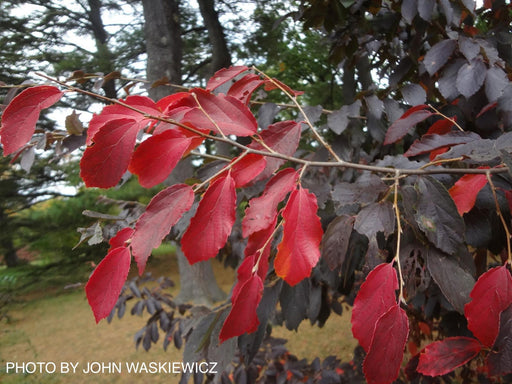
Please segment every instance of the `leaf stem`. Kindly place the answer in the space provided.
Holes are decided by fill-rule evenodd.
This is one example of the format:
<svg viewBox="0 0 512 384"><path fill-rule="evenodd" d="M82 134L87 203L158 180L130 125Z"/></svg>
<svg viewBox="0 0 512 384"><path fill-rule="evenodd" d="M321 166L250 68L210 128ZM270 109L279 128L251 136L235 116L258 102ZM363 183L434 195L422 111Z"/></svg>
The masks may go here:
<svg viewBox="0 0 512 384"><path fill-rule="evenodd" d="M508 226L500 208L500 206L497 198L496 189L492 181L490 172L486 172L486 176L493 195L494 200L496 208L496 211L506 234L507 239L506 244L507 242L507 263L512 264L511 238L510 232Z"/></svg>
<svg viewBox="0 0 512 384"><path fill-rule="evenodd" d="M191 93L199 108L201 112L205 113L204 114L216 128L223 138L226 139L226 135L223 132L219 126L212 118L204 109L200 103L196 94L196 93L193 92Z"/></svg>
<svg viewBox="0 0 512 384"><path fill-rule="evenodd" d="M194 186L194 192L196 192L200 190L207 184L225 172L229 172L233 166L245 157L249 152L250 151L245 151L245 152L241 154L227 165L213 175L209 177L201 183Z"/></svg>
<svg viewBox="0 0 512 384"><path fill-rule="evenodd" d="M438 115L451 122L462 132L464 132L464 130L454 119L447 116L442 113L437 109L433 106L429 104L428 106Z"/></svg>
<svg viewBox="0 0 512 384"><path fill-rule="evenodd" d="M399 169L395 173L394 192L394 196L393 205L395 212L397 223L397 239L396 252L393 261L395 261L397 265L398 274L399 278L399 294L398 301L405 302L403 294L404 281L400 261L400 248L402 228L401 226L400 213L398 205L398 191L399 181L401 177Z"/></svg>
<svg viewBox="0 0 512 384"><path fill-rule="evenodd" d="M270 77L267 74L255 67L252 68L259 73L281 90L287 97L291 100L298 110L304 117L305 122L308 126L318 142L327 149L327 150L338 163L344 163L344 161L336 154L332 148L323 138L314 127L302 107L298 102L296 96L292 96L281 84Z"/></svg>

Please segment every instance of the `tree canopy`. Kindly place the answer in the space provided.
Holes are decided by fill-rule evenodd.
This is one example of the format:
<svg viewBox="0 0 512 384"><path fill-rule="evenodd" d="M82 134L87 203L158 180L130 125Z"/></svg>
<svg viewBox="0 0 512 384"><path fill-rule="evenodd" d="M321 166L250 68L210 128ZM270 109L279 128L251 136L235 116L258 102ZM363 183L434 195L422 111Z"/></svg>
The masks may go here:
<svg viewBox="0 0 512 384"><path fill-rule="evenodd" d="M510 5L503 1L485 1L480 7L473 1L331 1L286 4L278 19L267 11L282 7L274 2L255 2L256 39L235 51L211 1L199 1L211 52L209 81L169 93L132 94L120 99L82 87L82 76L61 80L54 76L40 75L48 84L32 86L19 93L3 111L0 135L4 156L22 153L33 146L39 114L76 94L107 102L81 133L86 149L80 155L80 174L86 187L113 188L131 174L145 188L161 186L142 213L112 236L108 253L92 274L85 290L96 321L124 314L128 300L135 300L134 313L146 310L153 316L135 338L147 350L164 332L164 345L185 343L184 361L215 361L223 369L206 380L261 382L390 382L464 379L498 381L511 378L512 254L510 234L512 177ZM152 251L169 235L177 241L190 265L218 257L234 258L238 276L227 301L219 306L199 310L159 294L142 293L132 281L125 285L132 258L142 275ZM278 322L295 331L305 319L321 327L331 315L343 313L343 305L351 305L352 334L360 342L352 365L333 360L308 364L287 361L283 354L267 355L277 344L271 337L271 325ZM157 48L154 60L180 58L186 43L159 57L166 47ZM234 59L228 47L254 64L215 68ZM171 85L173 64L169 63L160 83ZM67 135L56 136L49 130L44 136L59 144ZM180 174L172 172L183 163L193 165ZM145 12L146 40L151 17ZM159 15L178 15L179 7ZM405 349L411 356L402 370Z"/></svg>

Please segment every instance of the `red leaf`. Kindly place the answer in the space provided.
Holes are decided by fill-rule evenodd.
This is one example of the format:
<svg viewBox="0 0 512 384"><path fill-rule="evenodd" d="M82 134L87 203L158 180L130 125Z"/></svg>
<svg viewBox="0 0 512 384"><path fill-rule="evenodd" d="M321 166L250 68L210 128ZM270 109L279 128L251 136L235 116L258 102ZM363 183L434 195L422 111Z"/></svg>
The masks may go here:
<svg viewBox="0 0 512 384"><path fill-rule="evenodd" d="M363 369L366 379L369 384L375 384L379 383L386 384L393 382L398 377L403 357L404 349L408 337L409 327L408 319L405 312L399 304L395 304L385 313L379 318L375 326L374 333L368 353L363 363Z"/></svg>
<svg viewBox="0 0 512 384"><path fill-rule="evenodd" d="M97 132L101 130L105 125L111 121L116 120L130 118L137 122L146 119L143 114L126 107L118 104L105 106L99 115L94 115L89 123L87 134L87 145L91 145ZM161 113L156 104L148 97L134 95L136 96L129 96L124 100L119 100L122 102L135 108L145 113L156 116L161 115Z"/></svg>
<svg viewBox="0 0 512 384"><path fill-rule="evenodd" d="M233 305L229 314L224 323L219 336L219 340L223 342L228 339L234 337L239 336L245 333L251 333L257 330L259 323L256 311L262 296L263 286L262 280L257 274L253 274L243 285L240 289L238 294L235 299L232 298Z"/></svg>
<svg viewBox="0 0 512 384"><path fill-rule="evenodd" d="M240 265L237 270L237 281L233 289L231 297L231 303L235 303L239 295L244 284L250 279L253 274L254 263L255 255L250 256L245 258Z"/></svg>
<svg viewBox="0 0 512 384"><path fill-rule="evenodd" d="M109 252L114 249L120 247L126 246L125 244L132 236L135 230L129 227L128 227L122 229L118 231L116 235L109 240L110 247Z"/></svg>
<svg viewBox="0 0 512 384"><path fill-rule="evenodd" d="M134 234L131 243L132 252L138 266L139 274L143 273L148 258L153 248L157 248L163 239L169 232L171 228L192 205L194 200L194 192L190 186L183 184L179 184L164 189L152 198L145 211L137 221Z"/></svg>
<svg viewBox="0 0 512 384"><path fill-rule="evenodd" d="M266 159L262 155L254 154L248 154L234 164L231 169L231 175L235 181L235 187L238 188L242 187L247 184L253 180L265 169L266 163ZM237 159L235 159L231 162L233 162Z"/></svg>
<svg viewBox="0 0 512 384"><path fill-rule="evenodd" d="M211 91L215 89L221 85L233 79L241 73L248 70L249 68L245 66L231 66L231 67L218 70L209 80L206 86L206 91Z"/></svg>
<svg viewBox="0 0 512 384"><path fill-rule="evenodd" d="M286 168L274 176L267 184L261 196L250 200L249 206L246 210L242 223L243 237L247 237L253 233L257 232L269 227L274 221L277 216L277 206L296 185L299 175L293 168Z"/></svg>
<svg viewBox="0 0 512 384"><path fill-rule="evenodd" d="M274 264L276 274L292 286L298 283L310 275L312 269L317 263L320 257L319 247L323 233L322 227L317 212L318 206L315 194L310 193L299 185L298 189L293 190L283 212L282 216L284 221L283 228L283 238L277 249L277 253Z"/></svg>
<svg viewBox="0 0 512 384"><path fill-rule="evenodd" d="M426 133L427 134L436 134L443 135L449 133L454 124L455 123L452 122L457 120L457 116L453 116L451 120L446 119L444 118L437 121L430 127Z"/></svg>
<svg viewBox="0 0 512 384"><path fill-rule="evenodd" d="M94 137L94 145L87 147L80 162L80 175L84 181L87 187L92 187L109 188L115 186L120 180L128 168L138 132L145 127L146 123L143 121L138 121L127 118L109 121L102 126L102 127Z"/></svg>
<svg viewBox="0 0 512 384"><path fill-rule="evenodd" d="M488 104L482 108L482 110L477 114L475 118L477 119L490 110L497 107L498 103L497 101L489 104Z"/></svg>
<svg viewBox="0 0 512 384"><path fill-rule="evenodd" d="M209 259L215 257L226 242L236 218L236 200L235 181L229 174L226 176L215 180L208 188L199 204L198 208L195 215L191 220L189 227L183 236L181 241L182 249L190 264Z"/></svg>
<svg viewBox="0 0 512 384"><path fill-rule="evenodd" d="M293 156L298 148L301 134L301 123L293 121L283 121L271 125L260 133L261 140L270 148L279 153L289 156ZM269 157L267 160L267 165L264 171L259 175L258 180L264 179L272 175L285 161L280 159ZM264 146L263 146L257 142L253 142L248 147L259 150L265 150Z"/></svg>
<svg viewBox="0 0 512 384"><path fill-rule="evenodd" d="M87 299L92 309L97 323L102 319L109 315L116 303L127 277L130 266L130 252L128 248L124 247L119 247L110 251L94 270L85 288Z"/></svg>
<svg viewBox="0 0 512 384"><path fill-rule="evenodd" d="M472 301L465 305L464 309L465 315L468 321L468 327L484 346L489 347L493 345L499 330L500 322L500 315L512 302L512 278L506 266L500 266L492 269L481 275L472 290L470 294Z"/></svg>
<svg viewBox="0 0 512 384"><path fill-rule="evenodd" d="M37 121L38 121L41 110L48 108L60 100L63 94L59 89L53 86L36 86L25 89L12 100L7 106L3 112L1 122L0 133L4 156L14 153L28 143L34 134Z"/></svg>
<svg viewBox="0 0 512 384"><path fill-rule="evenodd" d="M230 88L227 94L239 100L246 105L248 105L253 92L260 86L265 82L256 74L248 74L239 80L234 83Z"/></svg>
<svg viewBox="0 0 512 384"><path fill-rule="evenodd" d="M414 125L426 119L434 114L434 113L425 109L430 107L424 105L420 105L414 107L410 109L390 126L387 131L384 142L385 145L395 143L406 135Z"/></svg>
<svg viewBox="0 0 512 384"><path fill-rule="evenodd" d="M449 193L454 201L461 216L465 213L469 212L473 207L476 201L477 196L480 191L487 183L487 179L486 175L472 174L466 174L459 179L449 190Z"/></svg>
<svg viewBox="0 0 512 384"><path fill-rule="evenodd" d="M295 97L304 94L304 91L297 91L292 89L288 86L280 81L274 78L270 79L272 80L265 80L265 85L264 90L269 91L276 89L281 89L294 96Z"/></svg>
<svg viewBox="0 0 512 384"><path fill-rule="evenodd" d="M396 296L395 292L398 288L398 282L396 273L391 263L383 263L374 268L368 275L365 281L361 286L354 302L351 321L352 325L352 333L366 352L369 351L376 324L380 317L396 304Z"/></svg>
<svg viewBox="0 0 512 384"><path fill-rule="evenodd" d="M272 236L274 233L277 216L272 223L274 224L263 230L254 233L249 236L246 248L244 250L244 254L246 257L253 257L258 265L257 272L263 281L265 280L269 264L268 259L269 259L272 242Z"/></svg>
<svg viewBox="0 0 512 384"><path fill-rule="evenodd" d="M417 371L425 375L434 376L444 375L465 364L478 355L482 348L482 346L478 340L468 337L449 337L449 338L429 344L420 355Z"/></svg>
<svg viewBox="0 0 512 384"><path fill-rule="evenodd" d="M256 133L257 129L257 121L247 106L237 99L231 96L227 96L223 94L215 95L201 89L195 89L191 91L196 98L200 108L193 108L183 116L182 122L188 122L202 129L206 129L226 135L246 136L250 136Z"/></svg>
<svg viewBox="0 0 512 384"><path fill-rule="evenodd" d="M413 143L403 155L407 157L414 156L433 151L440 148L445 148L449 149L452 146L469 143L476 140L481 140L480 136L471 132L465 132L456 131L443 134L426 134L424 135Z"/></svg>
<svg viewBox="0 0 512 384"><path fill-rule="evenodd" d="M172 171L190 145L192 140L186 137L179 131L170 129L163 132L157 135L153 135L139 145L134 153L128 168L129 171L139 176L139 184L146 188L150 188L164 181Z"/></svg>

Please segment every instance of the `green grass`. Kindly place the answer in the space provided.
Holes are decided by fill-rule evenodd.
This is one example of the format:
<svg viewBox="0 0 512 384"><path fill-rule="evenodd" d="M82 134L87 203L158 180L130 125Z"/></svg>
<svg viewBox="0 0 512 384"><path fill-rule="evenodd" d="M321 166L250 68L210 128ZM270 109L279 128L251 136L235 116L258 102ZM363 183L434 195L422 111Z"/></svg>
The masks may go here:
<svg viewBox="0 0 512 384"><path fill-rule="evenodd" d="M136 351L133 339L136 332L144 326L146 319L130 315L128 310L122 320L115 318L110 325L104 320L96 324L82 287L64 290L64 286L72 282L85 282L93 267L77 268L74 272L65 266L46 269L45 274L33 266L27 265L12 270L0 269L0 286L11 288L25 286L23 295L18 295L16 300L9 304L9 318L0 319L0 383L119 383L178 383L179 377L168 374L109 374L99 375L71 374L6 374L6 362L78 362L83 366L88 362L150 362L182 361L182 352L170 346L167 352L163 351L161 340L146 353L142 348ZM289 339L287 348L298 357L311 360L317 356L321 358L334 354L346 361L350 359L355 344L350 331L350 314L348 310L342 317L333 315L322 329L304 322L297 333L275 326L273 336ZM169 252L173 251L173 245L165 244L149 259L148 267L154 276L167 275L177 283L171 294L176 294L180 288L176 260ZM235 275L232 270L225 270L219 261L214 261L214 270L225 291L229 291ZM132 265L131 275L136 275L136 267ZM42 280L29 282L35 276L39 276Z"/></svg>

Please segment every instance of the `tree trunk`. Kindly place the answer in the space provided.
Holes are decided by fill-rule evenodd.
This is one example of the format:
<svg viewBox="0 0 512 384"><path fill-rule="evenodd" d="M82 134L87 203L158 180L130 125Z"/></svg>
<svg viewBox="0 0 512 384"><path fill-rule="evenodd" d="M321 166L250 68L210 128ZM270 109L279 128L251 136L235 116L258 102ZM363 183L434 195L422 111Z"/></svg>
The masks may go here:
<svg viewBox="0 0 512 384"><path fill-rule="evenodd" d="M182 45L179 6L179 0L142 0L144 10L145 26L144 30L145 34L147 54L147 78L151 82L167 77L171 83L179 85L182 81L181 63L182 59ZM226 295L219 287L213 274L211 262L202 262L190 265L178 245L176 253L178 261L181 287L177 299L182 302L193 302L198 304L209 305L215 302L225 299ZM155 101L172 93L173 88L161 86L149 89L149 94ZM171 184L183 181L179 174L181 168L191 167L191 163L181 162L175 169L167 181Z"/></svg>
<svg viewBox="0 0 512 384"><path fill-rule="evenodd" d="M97 50L96 53L99 65L98 70L106 74L113 72L115 69L113 64L114 62L114 57L108 46L108 34L105 29L101 15L101 0L88 0L89 9L88 12L88 17L96 43ZM104 91L106 96L110 98L117 98L117 93L114 80L110 80L103 83L102 88Z"/></svg>
<svg viewBox="0 0 512 384"><path fill-rule="evenodd" d="M223 301L226 297L226 293L221 290L217 283L213 271L211 261L197 263L191 266L178 245L176 252L180 275L180 291L175 300L180 303L192 302L198 305L204 305L208 306L216 302Z"/></svg>
<svg viewBox="0 0 512 384"><path fill-rule="evenodd" d="M229 67L231 64L231 56L227 44L223 29L220 23L218 14L215 8L214 0L198 0L201 14L205 25L207 29L212 52L211 69L211 76L216 71L225 67Z"/></svg>
<svg viewBox="0 0 512 384"><path fill-rule="evenodd" d="M0 208L0 223L2 223L2 231L0 234L0 253L3 253L5 263L9 268L18 266L20 261L17 255L11 236L12 232L11 228L13 228L9 224L6 212Z"/></svg>
<svg viewBox="0 0 512 384"><path fill-rule="evenodd" d="M181 65L182 57L182 46L179 5L179 1L175 0L142 0L145 21L144 30L146 43L147 59L147 79L152 83L165 77L170 83L179 85L182 81ZM149 96L155 100L158 100L172 93L172 89L168 87L161 86L149 89Z"/></svg>

